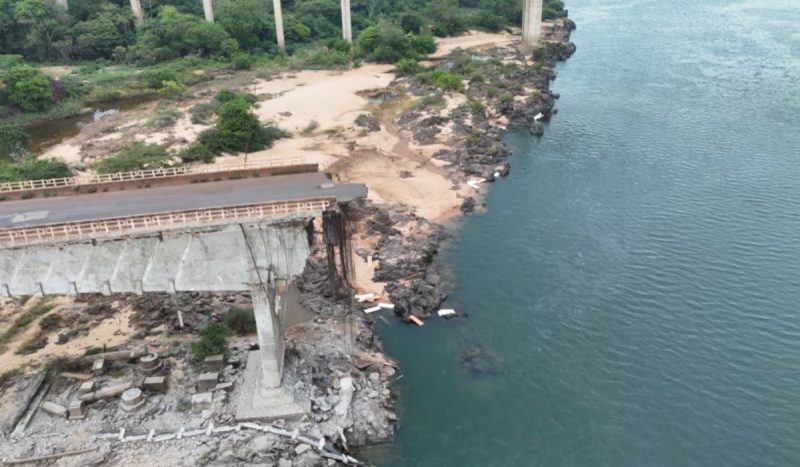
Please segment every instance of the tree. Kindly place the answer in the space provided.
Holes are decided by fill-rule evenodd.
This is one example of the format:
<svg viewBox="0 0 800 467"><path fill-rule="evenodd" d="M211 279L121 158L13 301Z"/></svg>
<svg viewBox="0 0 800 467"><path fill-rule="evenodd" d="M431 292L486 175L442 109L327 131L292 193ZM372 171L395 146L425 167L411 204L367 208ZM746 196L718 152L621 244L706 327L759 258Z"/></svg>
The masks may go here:
<svg viewBox="0 0 800 467"><path fill-rule="evenodd" d="M66 25L70 18L63 9L56 7L54 3L43 0L21 0L14 6L14 15L19 28L25 30L25 37L23 47L28 54L39 60L43 60L55 58L60 54L63 58L69 55L69 41L63 41L67 29Z"/></svg>
<svg viewBox="0 0 800 467"><path fill-rule="evenodd" d="M17 126L11 125L0 126L0 158L7 158L16 159L20 158L28 153L27 146L29 143L29 136Z"/></svg>
<svg viewBox="0 0 800 467"><path fill-rule="evenodd" d="M98 58L103 57L108 58L112 57L115 48L129 45L133 40L133 19L129 9L106 3L102 3L99 8L100 11L91 18L76 24L72 28L71 32L74 37L76 55L85 58Z"/></svg>
<svg viewBox="0 0 800 467"><path fill-rule="evenodd" d="M219 54L230 47L223 48L223 44L231 38L223 28L215 23L208 23L201 17L179 12L173 5L160 8L158 18L146 20L142 27L137 41L134 47L134 55L141 60L150 63L171 59L190 54L195 54L208 56Z"/></svg>
<svg viewBox="0 0 800 467"><path fill-rule="evenodd" d="M18 65L11 68L5 77L6 92L10 101L25 110L32 111L44 110L52 104L52 93L49 81L38 69L28 65Z"/></svg>
<svg viewBox="0 0 800 467"><path fill-rule="evenodd" d="M221 106L218 113L219 117L216 128L219 142L226 150L235 151L249 151L261 149L265 146L261 134L261 125L258 119L250 110L251 104L243 99L237 98L228 101Z"/></svg>

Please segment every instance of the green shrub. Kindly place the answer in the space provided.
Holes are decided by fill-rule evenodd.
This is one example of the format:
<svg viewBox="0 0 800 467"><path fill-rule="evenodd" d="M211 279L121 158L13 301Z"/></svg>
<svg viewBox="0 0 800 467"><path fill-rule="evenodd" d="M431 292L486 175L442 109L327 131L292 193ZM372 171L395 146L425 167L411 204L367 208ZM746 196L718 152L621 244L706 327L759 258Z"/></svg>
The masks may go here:
<svg viewBox="0 0 800 467"><path fill-rule="evenodd" d="M225 354L229 351L227 343L228 337L232 335L231 329L224 324L216 322L210 322L200 334L200 340L191 345L192 356L200 362L210 355Z"/></svg>
<svg viewBox="0 0 800 467"><path fill-rule="evenodd" d="M0 159L5 158L18 159L28 153L27 147L30 141L29 136L22 130L18 127L13 125L2 125L0 128Z"/></svg>
<svg viewBox="0 0 800 467"><path fill-rule="evenodd" d="M199 162L209 163L214 161L217 154L204 144L194 143L178 153L178 155L184 163Z"/></svg>
<svg viewBox="0 0 800 467"><path fill-rule="evenodd" d="M506 104L512 102L514 98L512 94L508 93L504 93L499 96L499 101L504 104Z"/></svg>
<svg viewBox="0 0 800 467"><path fill-rule="evenodd" d="M237 43L219 24L206 22L199 16L178 11L175 6L167 5L160 8L157 15L143 24L137 36L136 43L129 48L133 57L147 63L153 63L181 57L193 54L202 56L221 55L229 56L239 48Z"/></svg>
<svg viewBox="0 0 800 467"><path fill-rule="evenodd" d="M196 104L187 111L191 114L191 122L195 124L208 124L214 117L221 104L219 100L215 99L208 102Z"/></svg>
<svg viewBox="0 0 800 467"><path fill-rule="evenodd" d="M233 69L240 70L247 70L251 69L255 61L251 55L243 52L240 52L233 55L231 59L231 64Z"/></svg>
<svg viewBox="0 0 800 467"><path fill-rule="evenodd" d="M226 315L225 319L226 325L238 335L242 336L256 333L257 327L253 309L238 308L234 308Z"/></svg>
<svg viewBox="0 0 800 467"><path fill-rule="evenodd" d="M53 98L49 81L38 69L28 65L18 65L11 68L4 78L8 100L26 111L41 111L46 109L51 106Z"/></svg>
<svg viewBox="0 0 800 467"><path fill-rule="evenodd" d="M218 145L227 151L238 152L251 152L271 147L274 141L287 136L287 133L274 127L262 127L258 119L250 110L251 104L243 99L238 98L225 102L219 109L215 134Z"/></svg>
<svg viewBox="0 0 800 467"><path fill-rule="evenodd" d="M359 54L374 61L386 63L395 63L404 58L417 59L436 50L434 38L429 35L416 36L407 34L399 27L382 19L377 25L368 27L360 33L356 41L356 47Z"/></svg>
<svg viewBox="0 0 800 467"><path fill-rule="evenodd" d="M307 126L301 131L301 134L306 136L311 134L319 127L319 123L315 120L311 120Z"/></svg>
<svg viewBox="0 0 800 467"><path fill-rule="evenodd" d="M144 70L138 75L138 79L142 84L151 89L157 90L163 88L165 82L173 81L177 83L178 79L177 75L174 71L164 68L154 68L152 69Z"/></svg>
<svg viewBox="0 0 800 467"><path fill-rule="evenodd" d="M29 157L17 163L6 165L0 165L0 182L48 179L69 177L73 175L66 163L60 160L46 159L37 159L34 157Z"/></svg>
<svg viewBox="0 0 800 467"><path fill-rule="evenodd" d="M0 72L9 69L18 65L24 64L24 58L22 55L8 54L0 54Z"/></svg>
<svg viewBox="0 0 800 467"><path fill-rule="evenodd" d="M443 70L434 70L417 74L417 78L421 83L439 88L445 91L456 91L460 92L464 90L462 79L460 76Z"/></svg>
<svg viewBox="0 0 800 467"><path fill-rule="evenodd" d="M155 144L134 143L133 145L111 156L105 158L93 164L93 168L99 173L107 173L126 172L149 168L154 168L166 166L171 157L167 151L163 146Z"/></svg>
<svg viewBox="0 0 800 467"><path fill-rule="evenodd" d="M483 115L485 111L485 107L484 104L479 101L471 101L468 105L469 112L475 115Z"/></svg>
<svg viewBox="0 0 800 467"><path fill-rule="evenodd" d="M419 100L415 106L416 110L424 110L434 108L444 108L446 105L446 101L442 95L437 94L433 94L424 97Z"/></svg>
<svg viewBox="0 0 800 467"><path fill-rule="evenodd" d="M162 82L162 86L158 90L158 95L163 97L166 96L173 96L179 94L185 90L187 87L175 81L168 80Z"/></svg>
<svg viewBox="0 0 800 467"><path fill-rule="evenodd" d="M182 115L182 112L166 108L158 108L155 113L151 118L148 125L152 128L161 129L173 126Z"/></svg>
<svg viewBox="0 0 800 467"><path fill-rule="evenodd" d="M216 128L212 128L202 132L198 135L198 139L196 144L200 145L206 148L213 154L217 155L223 152L225 148L220 141Z"/></svg>
<svg viewBox="0 0 800 467"><path fill-rule="evenodd" d="M423 71L423 68L418 64L417 60L411 58L407 58L399 61L395 64L395 73L401 76L405 76L414 75Z"/></svg>
<svg viewBox="0 0 800 467"><path fill-rule="evenodd" d="M436 44L433 36L429 34L425 34L421 35L416 35L410 36L410 46L413 51L417 54L422 56L430 54L436 51Z"/></svg>
<svg viewBox="0 0 800 467"><path fill-rule="evenodd" d="M352 51L352 45L348 42L341 38L337 37L329 40L326 45L328 49L348 54Z"/></svg>
<svg viewBox="0 0 800 467"><path fill-rule="evenodd" d="M244 100L250 104L255 104L257 101L257 97L253 94L236 91L226 89L218 92L219 93L215 96L215 100L222 104L235 99L240 99Z"/></svg>
<svg viewBox="0 0 800 467"><path fill-rule="evenodd" d="M55 313L45 316L39 323L40 328L45 331L52 331L58 329L62 327L62 319L60 315Z"/></svg>
<svg viewBox="0 0 800 467"><path fill-rule="evenodd" d="M297 52L292 59L291 67L294 69L335 69L349 66L352 58L349 51L346 52L326 47L317 47L313 48L307 48Z"/></svg>

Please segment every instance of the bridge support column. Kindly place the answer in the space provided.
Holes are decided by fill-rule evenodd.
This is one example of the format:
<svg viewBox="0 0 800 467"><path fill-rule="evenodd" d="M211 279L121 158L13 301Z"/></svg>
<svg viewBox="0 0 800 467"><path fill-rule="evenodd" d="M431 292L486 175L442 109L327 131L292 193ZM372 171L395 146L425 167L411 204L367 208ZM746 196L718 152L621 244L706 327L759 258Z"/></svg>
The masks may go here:
<svg viewBox="0 0 800 467"><path fill-rule="evenodd" d="M214 21L214 16L212 0L203 0L203 6L205 18L207 22L213 23Z"/></svg>
<svg viewBox="0 0 800 467"><path fill-rule="evenodd" d="M269 388L276 388L281 385L284 355L284 342L280 319L277 314L278 302L277 294L272 304L265 288L256 287L251 292L259 342L263 376L263 385Z"/></svg>
<svg viewBox="0 0 800 467"><path fill-rule="evenodd" d="M523 46L532 47L538 43L541 33L543 0L523 0L523 23L522 27L523 39Z"/></svg>
<svg viewBox="0 0 800 467"><path fill-rule="evenodd" d="M144 19L144 13L141 4L140 0L130 0L130 3L135 24L138 27L143 23Z"/></svg>
<svg viewBox="0 0 800 467"><path fill-rule="evenodd" d="M66 10L69 11L69 7L68 0L57 0L57 4Z"/></svg>
<svg viewBox="0 0 800 467"><path fill-rule="evenodd" d="M273 5L275 22L277 39L278 46L281 51L284 52L286 51L282 13L281 0L273 0Z"/></svg>
<svg viewBox="0 0 800 467"><path fill-rule="evenodd" d="M341 0L342 31L344 40L352 44L353 41L352 36L351 5L350 0Z"/></svg>

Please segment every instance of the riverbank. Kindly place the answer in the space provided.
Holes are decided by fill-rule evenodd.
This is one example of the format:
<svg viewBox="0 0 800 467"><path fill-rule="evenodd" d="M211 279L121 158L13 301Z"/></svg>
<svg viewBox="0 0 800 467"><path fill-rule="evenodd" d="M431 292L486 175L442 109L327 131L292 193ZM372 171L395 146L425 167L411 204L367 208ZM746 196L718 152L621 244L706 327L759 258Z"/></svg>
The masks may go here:
<svg viewBox="0 0 800 467"><path fill-rule="evenodd" d="M543 131L542 123L552 115L555 97L548 91L555 61L566 58L575 50L568 42L571 21L548 22L546 45L534 60L520 49L514 35L474 35L443 40L439 50L453 50L445 55L432 57L431 65L459 79L456 91L443 89L435 78L427 82L420 77L396 77L391 66L371 65L352 70L286 72L267 77L239 77L240 89L260 97L259 118L296 133L267 150L247 155L249 162L298 155L320 163L338 180L365 182L371 190L368 202L351 208L356 291L374 293L377 300L391 300L399 317L429 318L447 297L450 288L446 270L435 260L449 234L447 228L460 214L479 209L486 184L509 172L508 152L499 137L505 128L524 128L536 134ZM391 384L396 378L394 364L384 356L370 317L346 301L340 303L325 296L323 285L328 276L318 259L312 259L298 285L303 305L314 313L314 320L288 329L287 369L313 367L302 384L308 392L313 415L299 426L341 442L336 433L340 427L349 448L388 441L397 427ZM47 151L46 157L66 157L75 167L86 169L90 164L131 141L157 142L178 149L190 143L205 125L193 122L190 109L230 83L217 82L185 101L173 102L168 110L180 113L171 124L156 129L149 123L159 104L153 102L133 113L122 113L85 125L80 134ZM211 443L205 461L227 462L255 459L262 446L243 434L234 441ZM316 462L315 453L287 443L270 445L271 454L260 461ZM177 306L162 299L150 307L162 316L152 336L172 335L174 319L165 314ZM134 446L117 446L104 452L103 461L148 458ZM197 458L185 456L197 450L197 443L187 442L169 449L176 461ZM330 410L340 404L350 383L356 387L343 418ZM33 437L15 453L36 453ZM140 330L127 334L126 342L148 336ZM213 308L196 312L198 316L228 312ZM205 302L205 296L187 295L189 302ZM217 161L242 160L245 156L225 156ZM218 413L211 418L223 423L225 414ZM151 454L163 461L164 449ZM466 43L472 48L468 52L457 48ZM353 358L360 354L363 366Z"/></svg>

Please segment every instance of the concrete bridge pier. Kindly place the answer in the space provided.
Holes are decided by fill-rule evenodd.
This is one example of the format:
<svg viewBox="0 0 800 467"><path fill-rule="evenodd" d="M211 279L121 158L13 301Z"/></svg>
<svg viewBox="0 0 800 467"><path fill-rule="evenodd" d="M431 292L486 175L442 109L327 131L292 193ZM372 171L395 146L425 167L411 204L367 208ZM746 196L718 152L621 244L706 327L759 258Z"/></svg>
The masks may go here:
<svg viewBox="0 0 800 467"><path fill-rule="evenodd" d="M135 24L138 27L143 23L144 19L144 13L141 4L140 0L130 0L130 3Z"/></svg>
<svg viewBox="0 0 800 467"><path fill-rule="evenodd" d="M65 10L68 11L69 9L69 7L68 0L57 0L56 3Z"/></svg>
<svg viewBox="0 0 800 467"><path fill-rule="evenodd" d="M278 46L281 51L284 52L286 51L283 22L282 17L282 13L281 0L273 0L273 5L275 22L277 39Z"/></svg>
<svg viewBox="0 0 800 467"><path fill-rule="evenodd" d="M203 4L204 14L206 21L212 23L214 22L214 16L212 0L203 0Z"/></svg>
<svg viewBox="0 0 800 467"><path fill-rule="evenodd" d="M523 39L523 46L532 47L538 43L541 33L541 29L543 9L543 0L523 0L523 25L522 29Z"/></svg>
<svg viewBox="0 0 800 467"><path fill-rule="evenodd" d="M352 36L351 3L350 0L341 0L342 31L344 40L352 44L353 41Z"/></svg>
<svg viewBox="0 0 800 467"><path fill-rule="evenodd" d="M261 362L262 380L265 387L270 388L276 388L281 386L284 356L284 342L280 319L278 315L279 309L278 295L274 294L271 300L265 287L256 287L251 292L253 306L256 323L260 349L259 354Z"/></svg>

